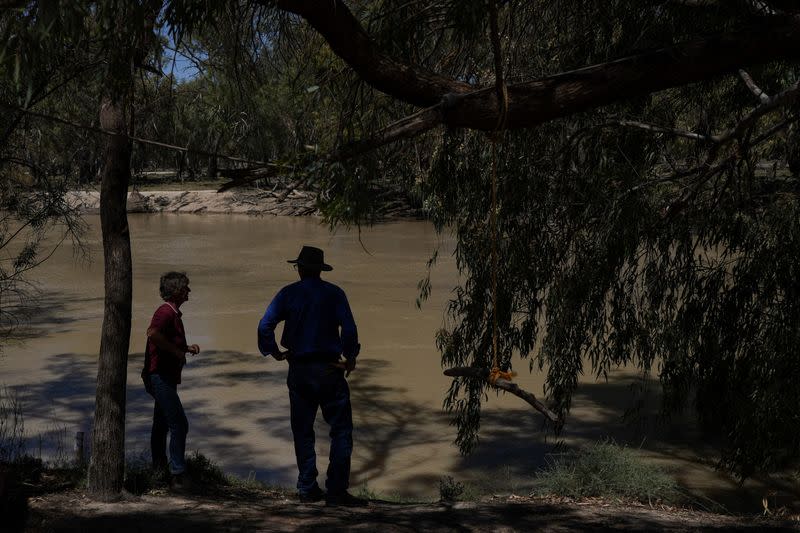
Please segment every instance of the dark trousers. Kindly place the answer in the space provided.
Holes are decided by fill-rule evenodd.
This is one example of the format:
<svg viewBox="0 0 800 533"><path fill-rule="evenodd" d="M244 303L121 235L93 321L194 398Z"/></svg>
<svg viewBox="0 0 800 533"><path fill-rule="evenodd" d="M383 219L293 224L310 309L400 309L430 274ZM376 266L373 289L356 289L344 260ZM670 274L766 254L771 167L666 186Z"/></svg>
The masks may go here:
<svg viewBox="0 0 800 533"><path fill-rule="evenodd" d="M343 492L348 488L353 441L352 434L353 429L349 388L343 370L331 366L326 362L290 362L287 382L290 398L291 422L296 458L299 472L297 486L299 494L307 494L317 486L317 477L314 424L318 408L321 408L323 417L330 427L331 444L326 484L327 491L332 494Z"/></svg>
<svg viewBox="0 0 800 533"><path fill-rule="evenodd" d="M177 392L177 385L170 383L157 374L151 374L150 379L150 393L155 400L151 438L151 451L153 467L158 470L167 466L167 434L170 434L169 449L169 469L172 474L181 474L186 470L185 455L186 438L188 431L188 421Z"/></svg>

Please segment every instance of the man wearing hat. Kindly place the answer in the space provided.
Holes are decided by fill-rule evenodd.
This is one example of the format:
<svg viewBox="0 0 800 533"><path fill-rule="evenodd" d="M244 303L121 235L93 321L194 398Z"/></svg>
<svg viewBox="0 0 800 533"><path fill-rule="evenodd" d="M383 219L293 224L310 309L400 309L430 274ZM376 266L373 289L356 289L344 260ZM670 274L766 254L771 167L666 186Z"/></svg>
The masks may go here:
<svg viewBox="0 0 800 533"><path fill-rule="evenodd" d="M349 388L345 378L355 369L360 348L356 325L344 291L338 287L321 279L320 271L331 271L332 267L324 263L324 254L321 249L304 245L297 259L288 261L296 266L300 280L281 289L271 302L258 326L258 346L261 354L289 362L288 384L290 400L291 425L299 474L297 486L301 502L313 502L325 499L327 505L363 506L367 502L348 493L352 446L352 419ZM331 442L326 484L327 494L322 491L317 482L314 424L318 407L329 426ZM282 351L277 345L274 330L280 321L285 321L281 342L286 351Z"/></svg>

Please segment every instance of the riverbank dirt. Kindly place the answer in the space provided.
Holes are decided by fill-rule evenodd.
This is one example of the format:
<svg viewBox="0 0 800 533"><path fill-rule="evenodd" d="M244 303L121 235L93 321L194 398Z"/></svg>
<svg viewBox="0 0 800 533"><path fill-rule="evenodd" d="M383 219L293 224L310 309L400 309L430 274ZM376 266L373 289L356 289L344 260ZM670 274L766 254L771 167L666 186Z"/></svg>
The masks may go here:
<svg viewBox="0 0 800 533"><path fill-rule="evenodd" d="M149 190L128 192L127 211L131 213L204 213L291 216L309 216L320 215L315 191L293 190L289 192L258 189L236 189L222 192L211 190ZM418 218L422 216L421 211L413 207L406 200L388 192L376 202L376 215L381 219ZM100 192L93 190L68 192L67 197L69 204L89 214L98 214L100 205Z"/></svg>
<svg viewBox="0 0 800 533"><path fill-rule="evenodd" d="M593 501L575 501L514 496L497 496L477 502L410 504L373 501L366 508L328 508L322 503L302 504L280 492L251 489L231 488L212 495L185 495L156 492L142 496L128 496L120 502L104 503L92 501L81 491L74 490L35 497L29 501L29 515L25 531L38 532L61 531L184 531L193 530L234 531L272 531L279 532L347 530L392 532L429 531L586 531L593 530L658 531L798 531L800 522L759 517L735 517L683 509Z"/></svg>

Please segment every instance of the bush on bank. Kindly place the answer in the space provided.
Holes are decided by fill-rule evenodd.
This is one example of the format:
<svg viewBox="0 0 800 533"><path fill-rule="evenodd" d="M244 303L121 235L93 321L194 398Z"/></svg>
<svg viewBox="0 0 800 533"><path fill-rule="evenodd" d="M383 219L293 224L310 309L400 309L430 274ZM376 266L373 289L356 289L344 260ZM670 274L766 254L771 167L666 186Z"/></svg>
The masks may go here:
<svg viewBox="0 0 800 533"><path fill-rule="evenodd" d="M564 496L573 498L602 497L649 502L655 501L676 502L682 499L676 482L665 470L643 460L634 450L611 442L598 442L585 449L555 457L549 465L539 473L535 481L537 494Z"/></svg>

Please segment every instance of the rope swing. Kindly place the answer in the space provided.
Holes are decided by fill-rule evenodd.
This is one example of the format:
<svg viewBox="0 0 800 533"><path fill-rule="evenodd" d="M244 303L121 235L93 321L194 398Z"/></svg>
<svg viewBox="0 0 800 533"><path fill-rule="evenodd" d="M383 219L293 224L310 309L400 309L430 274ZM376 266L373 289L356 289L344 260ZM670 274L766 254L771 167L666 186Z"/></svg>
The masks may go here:
<svg viewBox="0 0 800 533"><path fill-rule="evenodd" d="M497 194L497 144L501 142L506 126L508 111L508 90L503 78L502 66L501 45L499 36L498 15L496 0L490 0L489 5L491 40L494 58L495 78L498 106L498 120L494 130L488 135L491 145L491 208L490 212L491 244L491 298L492 320L492 368L488 370L477 367L457 367L445 370L444 374L451 377L459 376L485 380L493 387L509 392L523 399L553 423L561 424L560 417L530 393L522 389L511 380L516 373L501 370L498 349L497 282L498 263Z"/></svg>

